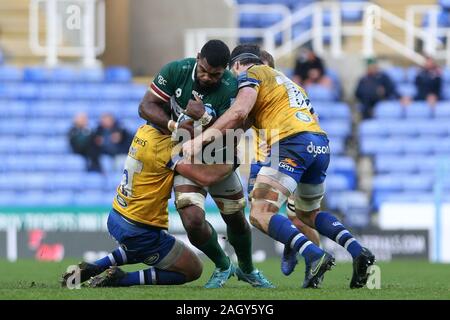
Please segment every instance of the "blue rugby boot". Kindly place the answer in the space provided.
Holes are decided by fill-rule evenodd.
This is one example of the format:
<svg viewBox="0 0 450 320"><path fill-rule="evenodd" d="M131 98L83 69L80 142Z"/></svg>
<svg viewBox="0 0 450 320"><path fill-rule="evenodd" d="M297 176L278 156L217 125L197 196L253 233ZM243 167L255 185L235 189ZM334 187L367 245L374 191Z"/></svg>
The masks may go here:
<svg viewBox="0 0 450 320"><path fill-rule="evenodd" d="M281 260L281 270L283 274L287 276L291 274L294 270L298 262L297 257L297 253L296 251L291 249L289 246L285 246Z"/></svg>
<svg viewBox="0 0 450 320"><path fill-rule="evenodd" d="M228 269L222 270L220 268L216 268L208 281L205 285L204 287L209 289L218 288L222 288L227 280L234 275L236 271L235 267L231 261L230 260L230 265Z"/></svg>
<svg viewBox="0 0 450 320"><path fill-rule="evenodd" d="M259 288L275 288L275 286L267 279L264 276L260 271L256 269L254 270L250 273L244 273L240 268L236 268L236 275L238 279L239 280L244 281L250 284L254 287Z"/></svg>
<svg viewBox="0 0 450 320"><path fill-rule="evenodd" d="M311 262L306 262L305 279L304 278L303 288L319 288L320 283L323 281L323 277L325 272L330 270L335 265L335 261L334 257L329 254L325 252L321 257Z"/></svg>

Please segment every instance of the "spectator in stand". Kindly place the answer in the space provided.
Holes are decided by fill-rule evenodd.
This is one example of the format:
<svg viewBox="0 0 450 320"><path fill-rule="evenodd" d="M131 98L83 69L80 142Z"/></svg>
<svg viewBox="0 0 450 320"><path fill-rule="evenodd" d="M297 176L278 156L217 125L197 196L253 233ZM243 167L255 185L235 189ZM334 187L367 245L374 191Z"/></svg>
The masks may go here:
<svg viewBox="0 0 450 320"><path fill-rule="evenodd" d="M296 62L294 70L293 80L298 84L304 87L313 84L319 84L326 87L332 87L332 82L330 78L325 75L325 67L323 62L321 58L316 55L312 50L308 48L304 48L301 52Z"/></svg>
<svg viewBox="0 0 450 320"><path fill-rule="evenodd" d="M440 67L436 63L431 57L427 57L424 65L420 72L416 75L415 83L417 90L417 94L414 100L426 100L430 106L434 106L439 99L440 101L441 95L442 78L441 75L442 73Z"/></svg>
<svg viewBox="0 0 450 320"><path fill-rule="evenodd" d="M100 123L95 132L94 138L94 142L100 153L113 157L116 163L116 169L121 165L123 160L123 156L127 155L129 147L131 143L132 137L129 132L118 123L113 115L108 113L105 113L101 115Z"/></svg>
<svg viewBox="0 0 450 320"><path fill-rule="evenodd" d="M363 119L368 119L373 117L373 111L376 104L381 101L392 99L400 99L400 96L396 89L395 85L388 75L379 69L376 59L372 58L367 60L367 73L359 80L355 94L357 99L362 103L362 115ZM402 98L402 104L408 104L408 98Z"/></svg>
<svg viewBox="0 0 450 320"><path fill-rule="evenodd" d="M101 172L101 167L99 161L99 153L93 142L93 134L92 130L88 127L88 116L84 113L79 113L74 117L73 124L68 133L69 141L73 152L80 155L84 157L86 161L86 167L88 171L94 171Z"/></svg>

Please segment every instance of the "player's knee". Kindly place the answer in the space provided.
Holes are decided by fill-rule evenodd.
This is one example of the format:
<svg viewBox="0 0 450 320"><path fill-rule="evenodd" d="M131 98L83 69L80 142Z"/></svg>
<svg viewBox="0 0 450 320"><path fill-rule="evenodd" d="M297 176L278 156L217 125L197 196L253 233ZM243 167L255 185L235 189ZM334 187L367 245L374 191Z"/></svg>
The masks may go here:
<svg viewBox="0 0 450 320"><path fill-rule="evenodd" d="M185 228L188 233L195 232L202 229L206 226L206 221L205 219L204 212L197 207L192 205L181 209L183 219L183 223Z"/></svg>
<svg viewBox="0 0 450 320"><path fill-rule="evenodd" d="M311 227L314 227L315 225L315 219L317 215L320 211L320 208L315 209L310 211L296 210L296 217L302 222L307 225Z"/></svg>
<svg viewBox="0 0 450 320"><path fill-rule="evenodd" d="M246 199L243 197L239 199L235 199L219 198L214 197L214 199L222 215L233 215L241 213L245 208L246 206Z"/></svg>
<svg viewBox="0 0 450 320"><path fill-rule="evenodd" d="M177 209L180 210L190 206L194 206L199 208L202 211L204 211L205 201L205 196L202 194L198 192L175 192L175 204Z"/></svg>
<svg viewBox="0 0 450 320"><path fill-rule="evenodd" d="M193 259L193 266L186 278L187 282L195 281L196 280L200 278L203 271L203 266L201 262L197 256Z"/></svg>

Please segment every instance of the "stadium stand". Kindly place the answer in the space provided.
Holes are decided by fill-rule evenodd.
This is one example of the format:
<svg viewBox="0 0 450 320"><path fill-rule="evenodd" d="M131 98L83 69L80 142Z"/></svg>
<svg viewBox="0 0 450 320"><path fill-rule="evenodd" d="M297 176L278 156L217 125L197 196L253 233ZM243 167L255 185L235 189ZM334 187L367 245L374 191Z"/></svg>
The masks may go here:
<svg viewBox="0 0 450 320"><path fill-rule="evenodd" d="M1 174L0 183L0 205L16 205L21 206L44 205L109 205L113 196L115 186L122 175L114 169L111 159L101 159L105 166L105 174L86 173L84 160L79 156L71 153L67 138L67 134L73 116L80 111L86 111L94 124L103 112L111 112L121 119L125 126L132 132L143 122L137 115L137 106L146 89L144 85L131 83L132 76L130 71L123 67L112 67L104 69L74 69L67 67L60 67L53 69L38 67L19 68L10 66L1 66L0 71L0 104L9 108L0 108L0 154L4 160L0 167Z"/></svg>

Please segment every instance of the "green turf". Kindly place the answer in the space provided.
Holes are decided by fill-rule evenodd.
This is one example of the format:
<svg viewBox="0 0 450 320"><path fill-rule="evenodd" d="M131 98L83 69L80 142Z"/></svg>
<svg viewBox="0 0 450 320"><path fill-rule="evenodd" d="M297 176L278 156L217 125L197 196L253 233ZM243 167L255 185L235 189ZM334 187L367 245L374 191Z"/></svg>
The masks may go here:
<svg viewBox="0 0 450 320"><path fill-rule="evenodd" d="M0 299L176 299L195 299L199 300L210 299L231 299L235 300L246 299L294 299L298 300L315 299L343 299L347 300L368 299L450 299L450 265L431 264L421 261L397 261L389 263L379 263L381 270L381 290L370 290L366 288L358 290L350 290L348 286L351 273L351 264L339 263L333 270L326 274L322 288L316 290L310 289L306 290L299 288L303 279L304 263L300 262L296 270L291 276L287 277L281 274L278 260L273 259L257 265L264 273L278 287L274 289L255 289L233 277L227 283L225 288L209 290L201 288L209 277L213 266L206 262L202 278L191 284L180 286L144 286L128 288L102 288L98 289L82 288L78 290L71 290L59 287L57 280L66 267L75 261L66 260L60 263L47 263L31 261L22 261L15 263L0 261ZM136 270L139 266L127 266L125 270Z"/></svg>

